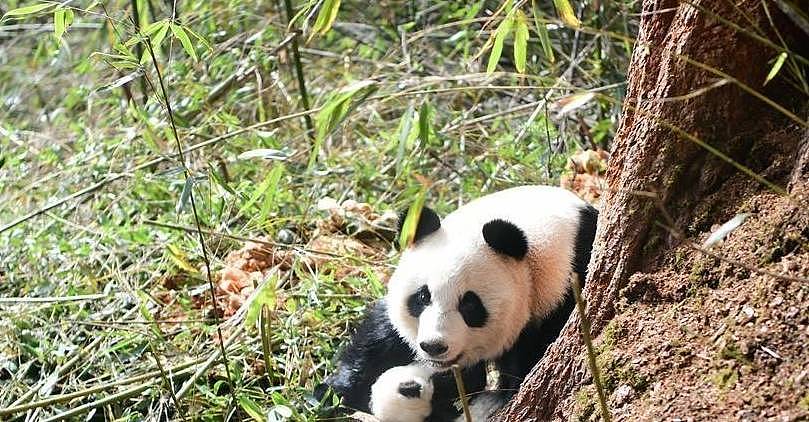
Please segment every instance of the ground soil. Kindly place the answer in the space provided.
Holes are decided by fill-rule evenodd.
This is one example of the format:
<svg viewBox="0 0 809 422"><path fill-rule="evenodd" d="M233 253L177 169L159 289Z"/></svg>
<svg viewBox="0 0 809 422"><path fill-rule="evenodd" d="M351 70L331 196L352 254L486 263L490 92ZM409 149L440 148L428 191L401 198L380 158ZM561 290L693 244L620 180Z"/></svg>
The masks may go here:
<svg viewBox="0 0 809 422"><path fill-rule="evenodd" d="M596 350L614 419L621 421L654 420L733 420L750 421L769 420L786 421L809 420L809 282L809 217L806 199L809 195L809 183L805 178L793 179L789 197L762 189L742 174L724 181L714 197L702 202L706 213L697 208L690 219L691 226L684 228L688 241L674 239L648 266L649 270L634 274L621 294L617 315L596 340ZM600 420L595 390L591 382L562 405L573 420ZM710 250L726 259L721 260L697 249L721 223L740 213L752 214L743 224ZM789 171L796 162L797 150L779 151L760 170L775 177L783 187L790 180ZM804 280L791 280L764 274L760 270Z"/></svg>

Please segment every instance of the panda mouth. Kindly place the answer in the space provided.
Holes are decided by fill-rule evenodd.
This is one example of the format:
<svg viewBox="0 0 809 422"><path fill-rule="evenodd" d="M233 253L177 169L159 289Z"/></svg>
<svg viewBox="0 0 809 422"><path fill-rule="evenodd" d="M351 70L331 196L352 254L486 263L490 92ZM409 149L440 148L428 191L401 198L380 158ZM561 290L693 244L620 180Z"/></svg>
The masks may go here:
<svg viewBox="0 0 809 422"><path fill-rule="evenodd" d="M464 353L459 353L455 358L447 360L439 360L427 359L427 363L428 363L432 366L439 368L447 368L457 363L462 357Z"/></svg>

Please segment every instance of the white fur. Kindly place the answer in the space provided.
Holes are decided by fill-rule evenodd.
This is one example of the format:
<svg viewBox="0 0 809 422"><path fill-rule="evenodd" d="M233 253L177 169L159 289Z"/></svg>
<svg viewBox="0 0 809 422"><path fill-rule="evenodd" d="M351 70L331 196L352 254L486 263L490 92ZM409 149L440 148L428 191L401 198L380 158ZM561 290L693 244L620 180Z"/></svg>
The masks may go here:
<svg viewBox="0 0 809 422"><path fill-rule="evenodd" d="M558 305L568 290L574 255L575 239L579 223L579 210L586 204L572 193L560 188L544 186L523 186L502 191L482 197L463 206L447 216L441 223L441 228L405 251L389 283L387 298L390 319L398 332L425 361L430 359L419 347L419 342L441 340L450 348L445 354L445 361L457 360L461 366L468 366L483 360L494 360L513 345L522 329L532 317L544 317ZM482 225L494 219L502 219L513 223L525 233L529 246L528 255L521 261L496 253L487 245L482 235ZM487 324L479 328L468 328L457 309L459 300L466 291L473 291L479 296L488 312ZM409 314L406 303L408 297L425 284L430 289L432 301L417 320Z"/></svg>
<svg viewBox="0 0 809 422"><path fill-rule="evenodd" d="M433 393L433 385L431 380L432 370L415 364L404 366L393 367L382 374L373 385L371 389L371 410L374 416L383 422L422 422L431 412L431 401ZM399 385L407 382L417 382L421 387L420 397L406 397L399 393Z"/></svg>

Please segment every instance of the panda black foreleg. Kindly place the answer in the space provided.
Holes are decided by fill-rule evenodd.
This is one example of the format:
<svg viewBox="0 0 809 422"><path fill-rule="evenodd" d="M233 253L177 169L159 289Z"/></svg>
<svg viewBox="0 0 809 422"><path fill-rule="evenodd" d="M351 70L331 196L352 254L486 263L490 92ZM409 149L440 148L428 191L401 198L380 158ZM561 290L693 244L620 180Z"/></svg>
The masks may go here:
<svg viewBox="0 0 809 422"><path fill-rule="evenodd" d="M335 372L327 378L324 385L317 389L316 394L320 400L326 392L326 386L331 387L342 399L342 406L349 409L370 412L371 385L388 369L398 366L406 366L414 361L414 352L398 335L387 316L387 307L384 300L380 300L370 306L365 317L352 336L350 342L340 354Z"/></svg>
<svg viewBox="0 0 809 422"><path fill-rule="evenodd" d="M433 374L432 379L434 391L431 403L432 405L432 412L426 421L431 422L441 422L452 421L462 413L456 405L459 397L457 385L452 370ZM473 366L464 368L461 372L464 388L468 399L473 400L486 388L486 367L485 362L481 362Z"/></svg>

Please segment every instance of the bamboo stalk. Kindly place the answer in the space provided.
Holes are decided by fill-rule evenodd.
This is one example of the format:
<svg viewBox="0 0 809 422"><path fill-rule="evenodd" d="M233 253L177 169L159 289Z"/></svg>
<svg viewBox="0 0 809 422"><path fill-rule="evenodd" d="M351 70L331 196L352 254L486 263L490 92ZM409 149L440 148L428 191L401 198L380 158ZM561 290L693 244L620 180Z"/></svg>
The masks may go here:
<svg viewBox="0 0 809 422"><path fill-rule="evenodd" d="M309 110L310 109L308 94L306 88L305 81L298 43L298 37L294 37L292 40L291 46L295 72L301 98L301 102L305 110ZM285 9L288 27L291 24L291 20L293 16L293 10L291 0L283 0ZM315 135L313 123L309 115L305 115L304 118L309 136L313 139Z"/></svg>

